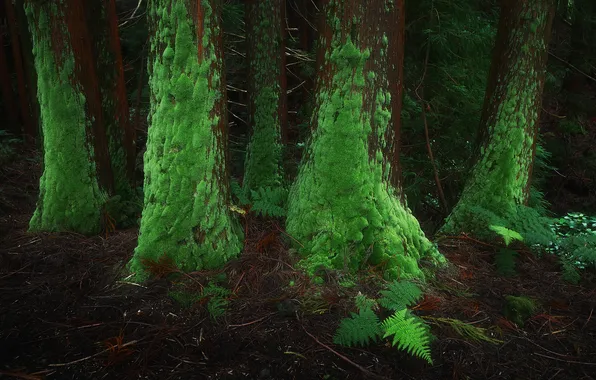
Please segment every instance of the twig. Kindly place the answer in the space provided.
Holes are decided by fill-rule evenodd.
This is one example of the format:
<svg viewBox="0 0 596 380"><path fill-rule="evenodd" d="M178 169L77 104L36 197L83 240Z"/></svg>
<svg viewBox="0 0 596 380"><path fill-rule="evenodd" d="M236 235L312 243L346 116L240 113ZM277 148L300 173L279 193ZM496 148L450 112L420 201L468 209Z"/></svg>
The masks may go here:
<svg viewBox="0 0 596 380"><path fill-rule="evenodd" d="M545 355L538 353L537 354L536 352L532 354L539 356L557 361L566 362L566 363L575 364L585 365L596 366L596 363L586 362L575 361L562 359Z"/></svg>
<svg viewBox="0 0 596 380"><path fill-rule="evenodd" d="M311 337L314 341L331 352L336 355L343 360L357 368L361 371L367 376L378 379L389 380L388 378L374 373L354 362L345 356L337 352L327 345L321 342L314 336L306 330L305 326L301 326L307 335Z"/></svg>
<svg viewBox="0 0 596 380"><path fill-rule="evenodd" d="M92 355L73 361L66 363L62 363L50 364L47 366L52 367L63 367L67 366L88 360L95 357L107 352L108 352L114 349L111 347L106 349ZM133 340L118 347L119 349L136 344L139 340Z"/></svg>
<svg viewBox="0 0 596 380"><path fill-rule="evenodd" d="M549 56L550 55L561 62L565 64L576 71L592 81L596 82L596 78L595 78L584 72L583 71L572 64L559 57L551 52L549 52Z"/></svg>
<svg viewBox="0 0 596 380"><path fill-rule="evenodd" d="M228 329L230 327L242 327L257 323L274 314L276 313L271 313L267 315L256 320L246 323L242 324L238 324L228 325Z"/></svg>

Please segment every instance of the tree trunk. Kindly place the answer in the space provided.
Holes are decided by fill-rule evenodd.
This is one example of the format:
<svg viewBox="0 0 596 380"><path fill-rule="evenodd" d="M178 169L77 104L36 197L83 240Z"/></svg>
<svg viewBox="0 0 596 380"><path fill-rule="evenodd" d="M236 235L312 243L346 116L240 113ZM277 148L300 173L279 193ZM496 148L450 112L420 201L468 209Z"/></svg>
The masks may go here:
<svg viewBox="0 0 596 380"><path fill-rule="evenodd" d="M16 14L13 3L9 0L4 0L7 20L12 40L11 44L13 53L14 67L17 77L17 86L19 97L20 109L23 125L23 133L26 138L31 141L38 136L36 127L34 126L29 105L28 96L26 89L26 79L21 51L21 47Z"/></svg>
<svg viewBox="0 0 596 380"><path fill-rule="evenodd" d="M97 233L100 229L100 210L105 200L105 194L100 190L96 177L96 152L92 143L93 125L90 114L86 112L89 107L88 95L84 90L81 78L91 74L81 61L89 58L78 56L83 52L81 48L87 31L80 29L83 16L81 9L81 0L67 0L47 2L29 0L24 3L33 42L33 50L38 78L38 92L43 129L44 169L40 182L40 194L36 210L30 222L30 229L36 231L73 231L81 233Z"/></svg>
<svg viewBox="0 0 596 380"><path fill-rule="evenodd" d="M391 118L392 110L391 96L394 74L390 72L390 63L396 61L392 54L400 54L392 35L402 2L389 0L374 0L364 7L357 0L337 1L330 0L322 2L326 25L322 30L320 45L325 51L318 54L323 61L319 67L315 113L312 120L313 134L296 182L290 194L287 224L287 231L302 244L307 272L313 275L320 266L355 270L367 264L381 264L387 278L423 277L418 265L418 258L429 256L439 261L445 260L423 234L418 222L400 201L396 190L390 183L391 166L389 162L392 140L387 139L388 129L392 128Z"/></svg>
<svg viewBox="0 0 596 380"><path fill-rule="evenodd" d="M280 188L283 179L282 156L283 147L282 140L282 131L286 130L287 118L287 93L285 63L285 47L284 43L285 27L285 1L279 0L252 0L247 3L246 10L247 38L248 46L247 53L249 68L248 75L249 97L249 123L252 130L251 140L248 146L243 186L247 192L261 188Z"/></svg>
<svg viewBox="0 0 596 380"><path fill-rule="evenodd" d="M2 32L0 29L0 83L2 99L1 99L3 106L3 112L9 125L4 124L2 128L7 130L14 134L20 135L21 133L18 123L18 114L14 102L14 95L6 51L4 44L4 37Z"/></svg>
<svg viewBox="0 0 596 380"><path fill-rule="evenodd" d="M554 8L553 0L507 0L503 2L493 59L491 67L481 122L480 154L458 203L447 220L442 231L451 233L468 232L479 234L486 233L490 224L498 222L517 229L523 221L517 220L519 208L525 206L528 200L539 118L547 57L547 50Z"/></svg>
<svg viewBox="0 0 596 380"><path fill-rule="evenodd" d="M219 267L240 252L242 245L242 232L229 207L229 194L227 164L227 121L222 39L220 23L221 2L214 0L151 0L148 5L151 39L149 61L151 98L150 123L145 161L145 197L138 244L129 268L143 279L149 274L144 265L147 260L157 260L166 255L181 269L188 271Z"/></svg>
<svg viewBox="0 0 596 380"><path fill-rule="evenodd" d="M103 124L99 130L105 131L105 138L109 154L110 170L113 178L106 184L110 186L110 195L117 195L126 200L133 198L132 182L133 178L136 152L134 137L134 130L129 118L128 101L125 86L117 18L114 0L88 1L85 11L87 23L92 40L93 58L97 72L97 81L94 85L99 93L102 115L101 119Z"/></svg>

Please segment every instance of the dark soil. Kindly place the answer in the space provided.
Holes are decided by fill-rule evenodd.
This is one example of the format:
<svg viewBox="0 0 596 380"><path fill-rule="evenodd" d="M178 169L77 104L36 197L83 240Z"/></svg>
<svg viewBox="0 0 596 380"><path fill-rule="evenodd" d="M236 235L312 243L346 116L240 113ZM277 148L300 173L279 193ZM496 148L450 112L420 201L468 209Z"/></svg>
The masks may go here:
<svg viewBox="0 0 596 380"><path fill-rule="evenodd" d="M26 226L34 208L39 170L38 160L21 160L0 168L0 378L33 379L353 379L367 378L410 379L593 379L596 375L596 293L593 279L586 275L581 285L571 285L561 280L559 264L551 258L539 259L530 254L521 254L514 277L499 277L494 268L494 254L498 248L463 237L442 242L440 247L453 266L440 272L432 283L423 301L414 307L414 312L427 318L437 339L433 343L433 366L399 351L385 342L366 348L344 348L333 345L332 336L340 321L353 307L352 297L359 291L375 297L375 272L365 273L355 288L340 288L333 273L321 287L313 285L294 267L295 259L288 251L284 231L275 223L248 219L246 253L225 268L225 281L213 271L171 275L142 285L127 281L123 269L136 244L137 231L133 229L90 238L73 234L28 234ZM210 316L203 300L183 309L168 293L181 283L189 290L198 291L216 278L231 291L227 312L216 320ZM503 317L505 295L525 295L539 300L540 308L521 328ZM465 338L437 318L454 318L486 329L486 335L503 342L497 344L476 342ZM163 262L155 267L163 274L173 271Z"/></svg>

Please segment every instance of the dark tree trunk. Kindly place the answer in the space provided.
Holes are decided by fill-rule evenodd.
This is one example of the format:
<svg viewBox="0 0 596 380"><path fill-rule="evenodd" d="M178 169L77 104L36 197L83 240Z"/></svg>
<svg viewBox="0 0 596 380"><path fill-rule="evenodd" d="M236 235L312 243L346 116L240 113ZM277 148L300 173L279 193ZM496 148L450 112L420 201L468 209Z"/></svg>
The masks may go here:
<svg viewBox="0 0 596 380"><path fill-rule="evenodd" d="M509 228L518 228L524 221L518 220L521 216L520 210L528 201L545 74L548 54L547 50L554 11L554 0L504 0L502 8L480 127L479 156L458 203L447 220L444 231L457 233L463 231L479 234L488 232L488 224L506 223Z"/></svg>
<svg viewBox="0 0 596 380"><path fill-rule="evenodd" d="M34 126L29 105L27 89L26 75L25 74L20 40L16 14L12 1L8 1L4 1L7 20L11 36L11 41L14 64L14 69L17 76L17 83L18 95L23 126L23 134L30 142L38 136L36 127Z"/></svg>
<svg viewBox="0 0 596 380"><path fill-rule="evenodd" d="M12 133L17 135L21 135L21 131L18 124L18 116L17 109L14 102L14 92L13 90L11 76L9 68L4 40L4 35L0 29L0 84L2 97L1 100L4 108L3 112L6 116L9 125L3 124L2 128L7 130ZM2 20L2 14L0 10L0 23Z"/></svg>

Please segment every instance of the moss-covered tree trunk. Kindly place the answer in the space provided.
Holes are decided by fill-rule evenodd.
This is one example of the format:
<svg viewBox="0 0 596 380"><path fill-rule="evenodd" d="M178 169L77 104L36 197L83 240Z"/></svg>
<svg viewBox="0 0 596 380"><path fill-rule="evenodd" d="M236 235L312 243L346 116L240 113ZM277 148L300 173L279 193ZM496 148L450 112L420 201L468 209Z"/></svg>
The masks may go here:
<svg viewBox="0 0 596 380"><path fill-rule="evenodd" d="M134 138L134 129L129 119L128 101L126 92L115 4L115 0L88 1L85 6L87 25L92 39L93 53L97 75L97 82L93 83L98 89L101 112L102 130L105 131L110 165L111 178L106 178L105 186L109 191L110 195L115 195L124 200L131 200L133 196L132 185L136 152Z"/></svg>
<svg viewBox="0 0 596 380"><path fill-rule="evenodd" d="M547 50L551 27L554 5L552 0L505 0L502 5L499 25L481 122L480 153L459 201L446 221L443 232L456 233L464 231L479 234L487 233L490 224L497 224L516 229L524 229L521 209L528 201L530 185L547 57Z"/></svg>
<svg viewBox="0 0 596 380"><path fill-rule="evenodd" d="M150 74L151 104L147 148L144 158L145 170L144 203L138 245L130 265L132 271L142 278L148 274L144 269L144 259L157 260L164 256L170 257L179 268L189 271L220 266L240 252L242 245L242 233L236 220L229 207L229 196L226 152L227 144L227 127L225 85L220 22L221 2L216 0L151 0L147 6L151 28L151 46L148 69Z"/></svg>
<svg viewBox="0 0 596 380"><path fill-rule="evenodd" d="M296 182L291 190L287 222L287 231L302 244L303 263L308 273L313 273L321 266L342 269L354 270L368 264L381 264L388 278L422 277L417 261L424 256L444 260L421 231L418 221L400 201L396 190L390 183L391 166L389 160L392 139L387 138L391 123L391 82L390 65L398 51L392 42L395 24L401 1L377 0L369 2L366 7L358 0L329 0L322 3L326 26L322 29L320 45L324 51L318 57L324 57L318 71L316 110L312 118L313 134Z"/></svg>
<svg viewBox="0 0 596 380"><path fill-rule="evenodd" d="M283 175L282 164L282 133L285 129L287 110L286 103L287 93L286 84L284 40L285 26L284 10L286 2L279 0L250 0L246 5L247 42L249 100L249 122L252 132L247 152L243 185L248 192L263 188L278 189L282 184Z"/></svg>
<svg viewBox="0 0 596 380"><path fill-rule="evenodd" d="M40 193L36 210L30 222L30 230L57 231L74 231L82 233L97 233L100 228L100 211L106 197L98 185L96 165L98 154L93 139L92 101L89 97L81 78L91 75L87 64L91 59L85 46L88 41L84 21L83 0L65 0L46 2L29 0L24 3L33 42L33 49L38 81L38 95L41 111L41 120L43 127L43 160L44 168L40 183Z"/></svg>

